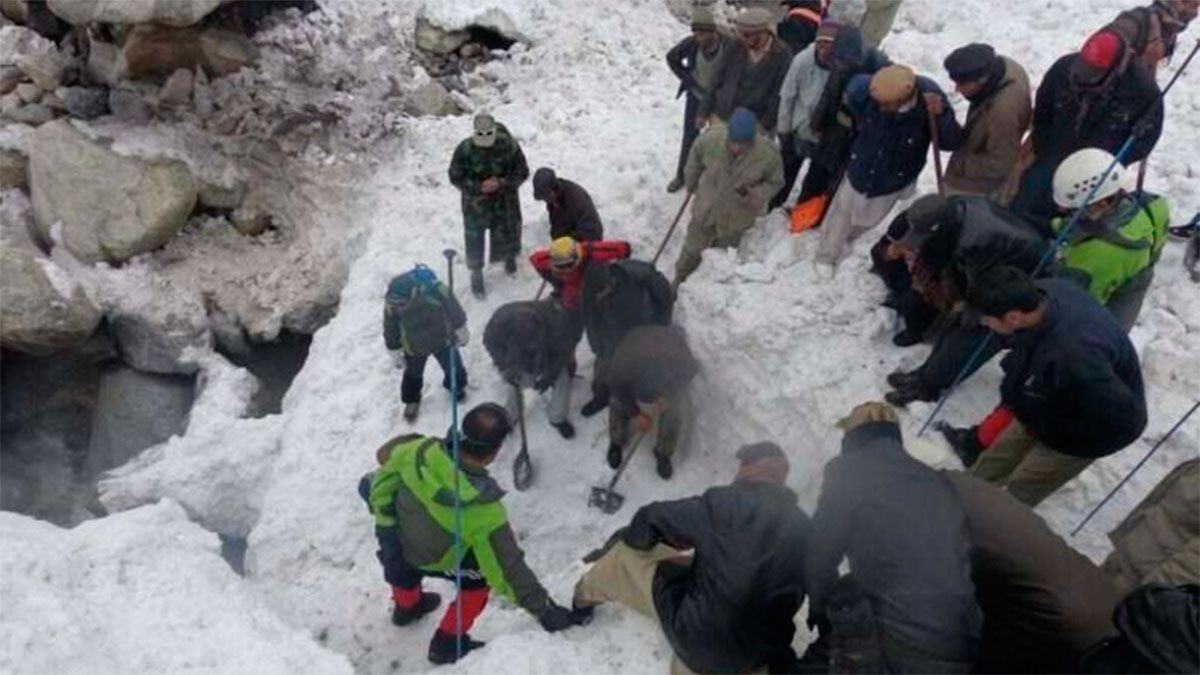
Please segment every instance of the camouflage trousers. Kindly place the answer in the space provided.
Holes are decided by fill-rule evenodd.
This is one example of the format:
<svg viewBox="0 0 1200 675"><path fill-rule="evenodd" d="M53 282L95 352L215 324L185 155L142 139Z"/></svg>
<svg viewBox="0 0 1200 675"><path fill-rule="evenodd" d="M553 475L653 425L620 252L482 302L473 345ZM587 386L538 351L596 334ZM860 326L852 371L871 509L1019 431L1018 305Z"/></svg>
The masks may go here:
<svg viewBox="0 0 1200 675"><path fill-rule="evenodd" d="M490 232L490 250L488 260L493 263L514 259L521 253L521 222L503 222L485 228L470 226L464 227L465 247L468 269L482 269L484 263L485 235Z"/></svg>

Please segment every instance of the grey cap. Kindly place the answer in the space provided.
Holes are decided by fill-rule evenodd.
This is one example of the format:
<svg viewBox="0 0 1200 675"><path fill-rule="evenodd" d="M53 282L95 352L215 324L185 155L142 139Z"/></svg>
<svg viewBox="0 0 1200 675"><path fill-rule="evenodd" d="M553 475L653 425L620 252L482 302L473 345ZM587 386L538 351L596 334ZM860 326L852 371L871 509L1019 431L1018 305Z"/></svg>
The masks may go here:
<svg viewBox="0 0 1200 675"><path fill-rule="evenodd" d="M772 14L764 8L758 7L753 7L743 11L736 16L733 21L736 27L740 28L756 30L762 30L769 29L775 23Z"/></svg>
<svg viewBox="0 0 1200 675"><path fill-rule="evenodd" d="M916 251L927 241L940 230L948 204L945 199L936 194L924 195L912 203L906 213L906 218L909 226L907 232L900 240L901 244Z"/></svg>

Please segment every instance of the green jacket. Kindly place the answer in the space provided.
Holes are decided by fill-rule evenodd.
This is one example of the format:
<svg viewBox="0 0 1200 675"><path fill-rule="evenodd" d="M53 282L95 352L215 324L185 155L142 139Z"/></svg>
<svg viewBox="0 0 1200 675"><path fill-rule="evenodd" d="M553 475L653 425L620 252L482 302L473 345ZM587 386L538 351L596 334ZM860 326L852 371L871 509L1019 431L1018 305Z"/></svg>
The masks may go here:
<svg viewBox="0 0 1200 675"><path fill-rule="evenodd" d="M460 190L465 227L469 229L519 228L522 221L518 192L518 188L529 176L529 170L521 148L503 124L497 124L496 140L491 148L478 147L470 138L462 141L455 150L449 169L449 181ZM503 180L502 188L491 195L480 192L480 184L489 177L497 177Z"/></svg>
<svg viewBox="0 0 1200 675"><path fill-rule="evenodd" d="M440 439L411 434L392 439L380 450L380 457L387 457L372 479L369 502L378 527L396 529L404 557L412 565L430 572L446 572L455 569L454 531L455 525L454 496L455 469L450 455ZM465 558L473 556L488 584L495 592L537 615L545 609L549 600L547 593L525 563L501 502L504 492L485 470L464 467L459 473L459 493Z"/></svg>
<svg viewBox="0 0 1200 675"><path fill-rule="evenodd" d="M761 135L756 136L755 143L739 158L732 157L726 149L727 130L724 124L713 124L700 135L690 150L685 170L685 179L688 190L694 194L692 209L692 222L697 226L713 230L718 237L727 240L736 240L755 223L758 216L762 215L769 200L783 185L782 161L779 152L771 141ZM739 195L739 187L744 193Z"/></svg>
<svg viewBox="0 0 1200 675"><path fill-rule="evenodd" d="M1163 197L1146 194L1141 203L1131 196L1124 198L1112 212L1100 221L1081 219L1060 255L1060 263L1070 275L1084 278L1090 294L1102 303L1107 303L1116 291L1153 267L1166 240L1166 232L1169 222L1169 206ZM1056 234L1066 225L1062 218L1053 220L1052 227Z"/></svg>

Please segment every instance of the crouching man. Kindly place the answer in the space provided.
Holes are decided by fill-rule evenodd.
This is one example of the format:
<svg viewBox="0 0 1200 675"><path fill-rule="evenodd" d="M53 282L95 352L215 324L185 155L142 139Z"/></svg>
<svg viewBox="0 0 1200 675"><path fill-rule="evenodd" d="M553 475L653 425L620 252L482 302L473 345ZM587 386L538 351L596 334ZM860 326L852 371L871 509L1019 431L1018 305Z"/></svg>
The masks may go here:
<svg viewBox="0 0 1200 675"><path fill-rule="evenodd" d="M462 582L458 597L447 609L430 643L428 659L435 664L450 663L484 643L471 639L467 632L483 611L492 590L532 613L547 632L557 632L582 622L584 618L554 603L525 562L501 501L504 493L487 472L511 429L505 410L496 403L483 403L464 416L460 438L460 468L456 470L452 456L452 439L410 434L391 439L376 452L381 468L363 477L358 488L375 518L380 560L394 599L393 623L398 626L409 625L439 607L441 596L421 590L422 577L455 578L455 516L454 493L458 490L463 541Z"/></svg>
<svg viewBox="0 0 1200 675"><path fill-rule="evenodd" d="M700 496L646 505L635 514L631 524L614 535L604 549L587 557L596 563L577 583L573 602L579 612L605 602L617 602L659 622L674 652L671 673L744 673L756 671L793 672L795 660L791 647L795 615L806 596L802 568L795 558L804 552L810 521L797 504L797 496L785 484L790 464L779 447L771 442L743 446L736 455L740 462L736 478L731 485L711 488Z"/></svg>

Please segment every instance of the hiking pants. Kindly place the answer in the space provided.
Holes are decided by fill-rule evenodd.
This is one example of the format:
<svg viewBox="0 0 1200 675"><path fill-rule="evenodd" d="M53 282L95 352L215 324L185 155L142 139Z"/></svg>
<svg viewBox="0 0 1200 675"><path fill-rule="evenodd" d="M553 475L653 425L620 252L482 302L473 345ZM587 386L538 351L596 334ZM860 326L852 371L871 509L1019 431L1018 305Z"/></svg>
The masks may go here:
<svg viewBox="0 0 1200 675"><path fill-rule="evenodd" d="M1106 306L1127 334L1131 331L1141 310L1147 292L1153 279L1153 268L1148 268L1143 272L1137 275L1111 295Z"/></svg>
<svg viewBox="0 0 1200 675"><path fill-rule="evenodd" d="M980 325L963 326L957 317L938 335L933 349L923 365L917 371L921 384L929 388L940 391L952 385L956 377L968 363L990 331ZM965 373L964 380L989 361L1002 347L1001 341L993 337L973 364L969 372Z"/></svg>
<svg viewBox="0 0 1200 675"><path fill-rule="evenodd" d="M696 120L700 103L700 100L687 90L684 112L684 117L681 149L675 176L675 180L683 183L686 164L692 145L699 134L699 130L696 125Z"/></svg>
<svg viewBox="0 0 1200 675"><path fill-rule="evenodd" d="M420 401L423 387L423 374L429 355L412 355L404 354L405 364L401 385L401 399L403 403L415 403ZM457 347L451 346L433 355L443 370L443 387L448 391L452 391L449 364L451 349L455 355L456 382L458 391L463 390L467 383L467 376L461 354Z"/></svg>
<svg viewBox="0 0 1200 675"><path fill-rule="evenodd" d="M915 188L915 182L895 192L875 197L868 197L854 189L849 180L843 180L835 195L822 226L816 254L816 262L836 266L844 256L846 250L853 241L878 225L898 202L912 194Z"/></svg>
<svg viewBox="0 0 1200 675"><path fill-rule="evenodd" d="M715 225L704 225L693 219L689 224L681 252L675 266L675 281L681 284L699 267L704 250L708 248L735 248L740 244L741 234L724 237L718 236Z"/></svg>
<svg viewBox="0 0 1200 675"><path fill-rule="evenodd" d="M465 249L468 269L473 270L483 269L484 263L485 234L490 232L490 247L489 262L493 263L515 259L520 252L521 246L521 223L500 223L487 228L464 227Z"/></svg>
<svg viewBox="0 0 1200 675"><path fill-rule="evenodd" d="M668 398L665 410L661 413L655 423L657 434L656 443L653 451L656 456L671 458L675 453L690 422L691 412L691 405L687 388ZM610 442L617 444L628 451L628 445L634 435L633 422L634 415L618 409L622 406L610 406L608 419Z"/></svg>
<svg viewBox="0 0 1200 675"><path fill-rule="evenodd" d="M788 197L790 196L803 163L812 156L817 147L815 142L797 139L792 143L786 143L781 146L781 156L783 164L784 180L784 185L772 199L769 205L769 209L773 209L787 202ZM813 169L814 163L810 162L809 174Z"/></svg>
<svg viewBox="0 0 1200 675"><path fill-rule="evenodd" d="M1084 470L1092 463L1094 459L1073 456L1052 449L1033 438L1019 421L1014 419L986 451L982 453L971 469L971 473L982 479L1006 488L1012 496L1032 508Z"/></svg>
<svg viewBox="0 0 1200 675"><path fill-rule="evenodd" d="M568 369L564 367L555 379L550 389L551 393L547 407L547 418L551 424L557 424L567 421L570 404L570 390L571 378ZM524 389L532 388L532 381L521 382L521 388L509 385L505 407L511 419L516 420L519 412L517 396L524 396Z"/></svg>

